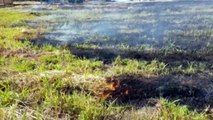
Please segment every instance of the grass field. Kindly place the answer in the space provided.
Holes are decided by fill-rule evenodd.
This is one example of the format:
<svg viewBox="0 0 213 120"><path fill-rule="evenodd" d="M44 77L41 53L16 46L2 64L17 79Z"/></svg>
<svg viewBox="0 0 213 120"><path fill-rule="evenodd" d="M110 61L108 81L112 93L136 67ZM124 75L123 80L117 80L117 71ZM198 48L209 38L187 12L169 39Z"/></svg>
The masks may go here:
<svg viewBox="0 0 213 120"><path fill-rule="evenodd" d="M151 13L131 14L121 15L117 11L114 17L112 13L103 15L98 9L94 12L75 10L70 11L66 9L68 13L73 15L63 19L63 9L57 8L57 11L37 10L32 12L27 8L27 12L22 9L22 12L16 7L11 9L0 8L0 114L0 119L10 120L27 120L31 119L42 120L53 120L57 119L70 120L155 120L210 120L213 116L213 89L212 38L212 28L206 29L206 24L199 32L196 28L192 33L190 30L173 32L181 36L186 36L182 41L175 40L175 46L170 45L162 46L158 43L154 44L151 42L154 46L140 46L133 44L135 40L129 41L129 39L136 34L141 34L142 30L133 26L134 29L126 28L126 25L120 25L121 29L116 27L116 34L121 35L120 39L125 41L122 45L117 42L118 36L108 35L99 37L93 29L96 22L101 25L106 23L100 24L106 19L113 18L114 21L127 18L128 22L138 22L133 20L139 17L150 17ZM211 12L212 8L210 7L204 11L198 6L192 7L201 12ZM83 36L82 43L71 38L76 35ZM213 16L210 15L197 18L207 21ZM74 27L73 20L81 25L80 30ZM184 46L185 44L189 45L194 42L195 50ZM182 14L183 10L178 12L169 12L169 14L177 15ZM192 10L188 8L184 13L191 14ZM87 28L86 23L91 21L91 28ZM197 44L206 38L205 44ZM77 9L83 6L71 6ZM91 37L87 30L91 29ZM108 33L105 28L102 33ZM86 28L86 31L81 31L82 28ZM107 26L108 30L114 29ZM64 33L57 36L58 32ZM186 43L191 40L197 40L192 42ZM71 40L64 43L63 40ZM161 15L168 14L167 11ZM157 34L156 38L162 36ZM190 39L191 36L197 39ZM72 22L67 22L68 18ZM128 33L128 38L124 39ZM136 43L141 43L139 39ZM150 36L147 38L152 41ZM96 30L100 32L101 28ZM89 37L91 41L87 42Z"/></svg>

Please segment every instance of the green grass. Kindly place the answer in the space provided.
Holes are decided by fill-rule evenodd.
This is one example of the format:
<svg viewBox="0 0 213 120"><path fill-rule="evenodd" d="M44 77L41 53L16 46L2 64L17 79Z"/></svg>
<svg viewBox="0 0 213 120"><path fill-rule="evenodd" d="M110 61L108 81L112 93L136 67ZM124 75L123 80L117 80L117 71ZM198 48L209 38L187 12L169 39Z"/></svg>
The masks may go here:
<svg viewBox="0 0 213 120"><path fill-rule="evenodd" d="M205 120L209 118L203 113L199 114L196 112L190 111L187 106L179 106L175 103L178 101L169 102L168 100L162 99L161 98L159 105L160 103L160 109L161 107L160 114L161 117L160 118L167 120L173 119L174 120Z"/></svg>
<svg viewBox="0 0 213 120"><path fill-rule="evenodd" d="M178 105L178 100L174 101L169 101L165 99L160 99L157 104L158 105L152 108L148 107L145 106L144 109L132 109L124 113L122 119L126 119L143 120L180 120L207 120L209 119L207 115L204 113L199 113L195 111L190 111L188 107L186 106L184 106Z"/></svg>
<svg viewBox="0 0 213 120"><path fill-rule="evenodd" d="M175 73L190 74L188 75L196 74L197 71L206 68L205 64L197 67L194 63L189 63L188 66L172 68L165 63L156 59L151 61L141 61L133 59L124 59L118 56L109 66L100 61L83 58L79 58L71 54L69 50L58 46L55 47L50 45L38 46L33 45L28 41L21 41L16 38L21 36L24 37L22 30L24 27L24 20L34 18L35 16L25 13L17 12L5 9L0 9L0 72L0 118L11 119L11 120L20 119L26 120L29 119L75 119L84 120L121 119L124 112L130 110L128 108L137 109L133 107L127 107L124 105L117 105L115 101L110 102L99 98L99 94L103 88L107 87L105 80L106 77L124 75L151 76L158 76L167 75L171 73ZM173 102L169 102L166 100L161 100L160 104L161 109L157 113L156 119L170 120L173 119L194 119L199 120L207 119L207 114L203 113L198 113L194 111L190 111L186 106L180 106ZM77 46L80 48L85 48L85 46ZM129 119L132 119L136 116L133 116ZM84 16L87 18L91 16ZM81 19L85 19L83 16Z"/></svg>
<svg viewBox="0 0 213 120"><path fill-rule="evenodd" d="M1 27L10 27L23 26L24 22L21 22L21 21L35 17L34 16L29 14L18 12L13 11L5 9L0 9L1 18L0 19L1 23L0 24Z"/></svg>
<svg viewBox="0 0 213 120"><path fill-rule="evenodd" d="M129 59L123 59L119 57L117 57L113 63L113 67L111 68L114 73L122 75L123 74L127 74L144 75L153 75L166 74L167 72L166 64L162 62L160 62L156 60L154 60L150 62L144 61L140 61Z"/></svg>

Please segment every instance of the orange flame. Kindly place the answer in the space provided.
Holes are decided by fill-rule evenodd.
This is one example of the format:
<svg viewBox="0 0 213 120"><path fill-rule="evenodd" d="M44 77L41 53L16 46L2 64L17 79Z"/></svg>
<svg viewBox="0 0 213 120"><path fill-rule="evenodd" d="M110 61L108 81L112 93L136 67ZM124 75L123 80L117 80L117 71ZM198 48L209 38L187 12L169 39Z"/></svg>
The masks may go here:
<svg viewBox="0 0 213 120"><path fill-rule="evenodd" d="M118 97L120 95L129 95L129 89L127 88L122 88L121 85L121 81L119 80L115 80L117 81L110 81L106 87L106 88L101 95L100 98L104 99L107 98L113 98L117 96Z"/></svg>
<svg viewBox="0 0 213 120"><path fill-rule="evenodd" d="M126 90L125 93L127 96L129 94L129 90Z"/></svg>
<svg viewBox="0 0 213 120"><path fill-rule="evenodd" d="M109 90L115 91L116 89L115 85L114 87L114 82L112 85L111 83L108 87Z"/></svg>

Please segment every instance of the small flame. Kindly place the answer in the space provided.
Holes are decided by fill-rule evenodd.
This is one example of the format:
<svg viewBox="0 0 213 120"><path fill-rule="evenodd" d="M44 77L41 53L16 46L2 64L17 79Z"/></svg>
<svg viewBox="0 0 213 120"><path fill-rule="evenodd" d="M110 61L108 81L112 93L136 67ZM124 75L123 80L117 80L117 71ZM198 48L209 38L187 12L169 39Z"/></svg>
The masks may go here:
<svg viewBox="0 0 213 120"><path fill-rule="evenodd" d="M107 85L105 90L103 92L100 97L103 99L108 98L113 98L125 95L129 95L130 93L130 89L125 87L122 87L121 82L120 80L115 80L117 81L112 81L108 82L108 85Z"/></svg>
<svg viewBox="0 0 213 120"><path fill-rule="evenodd" d="M115 91L116 89L115 85L114 87L114 82L112 85L111 83L108 87L109 90Z"/></svg>
<svg viewBox="0 0 213 120"><path fill-rule="evenodd" d="M129 94L129 90L126 90L125 93L127 96Z"/></svg>

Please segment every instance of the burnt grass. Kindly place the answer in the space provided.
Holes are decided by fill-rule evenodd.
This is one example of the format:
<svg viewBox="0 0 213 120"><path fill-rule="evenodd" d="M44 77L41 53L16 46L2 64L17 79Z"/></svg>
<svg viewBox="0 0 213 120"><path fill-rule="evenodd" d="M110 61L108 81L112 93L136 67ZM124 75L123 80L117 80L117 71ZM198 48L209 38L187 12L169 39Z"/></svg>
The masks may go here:
<svg viewBox="0 0 213 120"><path fill-rule="evenodd" d="M111 77L107 79L107 83L113 85L115 89L108 89L104 91L104 94L108 94L109 96L108 100L112 100L117 99L118 103L118 104L125 105L129 104L128 105L137 107L137 108L149 105L151 106L156 105L156 99L163 98L165 98L172 101L176 100L180 100L177 102L180 104L189 106L189 108L193 110L195 109L199 111L205 109L208 105L212 106L213 104L213 103L212 99L207 98L207 92L205 91L205 87L207 87L211 82L212 84L212 78L208 78L208 80L205 79L205 82L201 82L202 77L196 76L191 77L187 76L171 75L147 78L128 75L120 75L122 76L117 76Z"/></svg>
<svg viewBox="0 0 213 120"><path fill-rule="evenodd" d="M61 6L55 11L48 11L53 8L45 8L41 6L32 10L43 12L49 12L45 17L45 15L33 21L29 22L29 26L36 28L38 23L43 24L43 28L49 31L40 36L40 38L32 40L33 43L38 45L49 44L57 46L60 45L66 48L70 49L71 53L81 58L94 59L102 61L107 65L111 65L114 60L118 57L149 61L156 60L163 62L170 68L174 68L180 65L185 65L190 62L206 64L205 70L201 70L194 74L190 75L179 73L170 73L166 75L162 75L155 77L143 77L135 75L123 75L109 77L106 81L109 85L113 85L115 89L106 89L102 94L110 94L109 100L117 100L119 104L126 105L126 104L141 107L148 104L155 105L149 102L152 99L166 98L170 100L175 100L180 99L179 104L188 105L191 109L202 110L209 106L213 107L212 88L210 88L213 84L213 77L212 73L213 69L213 26L212 22L213 18L213 10L212 8L213 2L209 1L203 2L185 2L167 2L163 3L159 2L141 3L134 4L114 3L79 5ZM85 17L86 13L94 16ZM124 28L123 32L118 32L123 30L120 27ZM121 15L117 19L116 15ZM27 11L32 8L26 8ZM128 14L130 16L122 17Z"/></svg>

